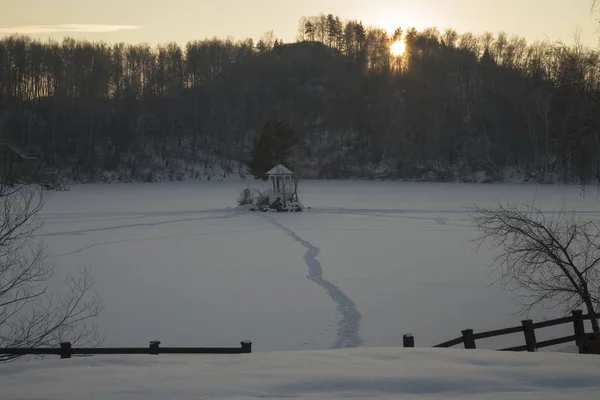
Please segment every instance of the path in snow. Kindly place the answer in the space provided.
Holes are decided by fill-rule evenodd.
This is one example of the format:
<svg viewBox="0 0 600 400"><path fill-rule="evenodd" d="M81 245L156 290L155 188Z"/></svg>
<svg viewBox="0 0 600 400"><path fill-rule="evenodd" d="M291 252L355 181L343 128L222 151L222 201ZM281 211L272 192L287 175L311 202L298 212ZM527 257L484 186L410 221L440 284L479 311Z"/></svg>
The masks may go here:
<svg viewBox="0 0 600 400"><path fill-rule="evenodd" d="M202 217L190 218L192 217L183 217L164 221L146 222L103 227L77 230L59 231L37 234L33 237L46 237L72 235L81 235L89 233L106 231L110 231L133 228L155 227L163 225L171 225L184 222L184 223L205 220L230 219L240 214L240 211L230 212L221 209L221 213L226 212L225 214L216 216ZM149 215L145 215L142 217L156 217L150 213Z"/></svg>
<svg viewBox="0 0 600 400"><path fill-rule="evenodd" d="M238 230L232 230L216 231L195 233L191 233L151 237L135 238L124 239L111 241L97 242L72 251L58 254L54 254L47 256L50 258L59 258L65 256L81 253L92 248L96 247L133 242L141 242L177 238L186 238L200 236L206 236L225 235L241 233L253 233L261 231L269 231L275 229L260 229L252 228L254 229Z"/></svg>
<svg viewBox="0 0 600 400"><path fill-rule="evenodd" d="M332 348L353 348L361 346L364 342L359 333L361 315L357 309L355 303L334 284L323 278L323 269L320 263L317 259L320 249L316 247L311 243L298 236L295 232L280 223L275 218L266 215L272 224L283 230L286 234L306 248L306 252L303 258L309 270L309 274L307 278L324 288L337 306L337 310L342 314L342 320L338 323L337 338Z"/></svg>
<svg viewBox="0 0 600 400"><path fill-rule="evenodd" d="M379 209L375 208L371 209L363 208L311 208L310 211L316 213L350 215L361 215L379 217L392 217L422 220L436 220L440 219L436 214L449 214L458 216L463 215L463 217L458 220L466 223L458 226L470 226L465 224L468 222L471 212L468 208L464 207L461 209L408 209L403 208L397 209ZM566 215L589 216L598 216L600 211L596 210L553 209L543 209L545 215L557 215L562 214ZM422 214L427 215L434 214L434 217L418 216L412 214ZM495 203L492 208L498 206ZM523 204L516 202L517 205Z"/></svg>
<svg viewBox="0 0 600 400"><path fill-rule="evenodd" d="M145 222L133 224L117 225L95 228L77 230L59 231L37 234L32 237L46 237L76 235L86 235L84 234L106 231L115 231L134 228L151 228L166 225L176 226L180 223L208 220L230 219L242 214L237 210L222 209L224 210L217 210L223 215L217 215L189 218L182 218L163 221ZM257 231L257 229L252 229L248 230L231 230L165 235L152 237L128 238L98 242L93 243L75 250L48 256L51 258L57 258L80 253L89 249L100 246L106 246L131 242L141 242L182 237L203 236L210 236L222 234L231 234ZM165 215L182 214L191 214L188 212L181 213L152 213L131 215L123 219L148 218ZM97 215L93 221L109 221L114 218L104 218L110 216L110 214ZM63 224L61 215L58 222L51 222L50 225ZM77 220L74 222L81 222L87 220ZM203 212L196 212L199 214L206 214Z"/></svg>

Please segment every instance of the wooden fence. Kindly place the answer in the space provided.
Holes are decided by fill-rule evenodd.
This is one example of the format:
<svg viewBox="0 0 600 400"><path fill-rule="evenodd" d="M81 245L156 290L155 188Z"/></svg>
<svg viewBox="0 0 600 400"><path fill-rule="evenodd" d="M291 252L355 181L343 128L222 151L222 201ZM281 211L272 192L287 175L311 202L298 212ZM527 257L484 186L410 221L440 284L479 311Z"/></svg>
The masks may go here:
<svg viewBox="0 0 600 400"><path fill-rule="evenodd" d="M579 353L591 353L600 354L600 333L585 333L584 321L594 318L600 318L600 314L590 314L584 315L582 310L574 310L572 316L534 323L532 320L522 320L520 326L476 333L471 329L462 330L462 336L433 346L437 348L449 348L463 343L465 349L476 349L476 340L501 336L522 332L524 335L525 345L499 349L499 351L524 351L533 352L543 348L573 342L578 346ZM151 341L149 347L137 348L72 348L71 342L64 342L60 344L60 348L0 348L0 355L18 356L31 355L58 355L62 358L69 358L73 355L146 354L156 355L161 354L245 354L252 353L252 341L242 341L241 346L228 348L224 347L160 347L160 341ZM536 337L536 330L566 323L573 323L573 335L537 342ZM403 336L403 347L415 347L415 338L411 333Z"/></svg>
<svg viewBox="0 0 600 400"><path fill-rule="evenodd" d="M439 348L447 348L458 345L462 343L465 349L476 349L476 340L507 335L522 332L524 335L525 345L499 349L499 351L523 351L534 352L538 349L566 343L574 342L578 347L579 353L600 353L600 334L596 333L585 333L584 321L594 318L600 318L600 314L584 315L582 310L574 310L571 316L567 317L534 323L532 320L525 320L521 321L521 326L476 333L471 329L462 330L462 336L433 346ZM573 335L537 342L536 337L535 330L558 325L572 322L573 326ZM404 347L414 347L414 337L410 334L404 335L403 342Z"/></svg>
<svg viewBox="0 0 600 400"><path fill-rule="evenodd" d="M31 355L60 355L61 358L71 358L72 355L103 355L118 354L122 355L127 354L149 354L153 355L164 354L245 354L252 353L252 341L242 341L240 347L234 347L230 348L224 347L160 347L160 341L151 341L149 347L137 348L72 348L71 342L64 342L60 344L60 348L0 348L0 355L18 356Z"/></svg>

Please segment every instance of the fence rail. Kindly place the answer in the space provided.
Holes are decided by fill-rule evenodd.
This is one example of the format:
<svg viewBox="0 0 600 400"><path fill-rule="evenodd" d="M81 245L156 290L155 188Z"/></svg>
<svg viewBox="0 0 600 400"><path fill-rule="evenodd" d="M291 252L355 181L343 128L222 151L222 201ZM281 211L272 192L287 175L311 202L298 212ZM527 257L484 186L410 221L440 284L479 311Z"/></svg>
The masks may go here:
<svg viewBox="0 0 600 400"><path fill-rule="evenodd" d="M72 348L71 342L64 342L60 344L60 348L0 348L0 355L16 356L33 355L60 355L61 358L71 358L72 355L106 355L117 354L121 355L126 354L149 354L153 355L164 354L245 354L252 353L252 341L241 341L241 347L160 347L160 341L152 341L148 347L136 348Z"/></svg>
<svg viewBox="0 0 600 400"><path fill-rule="evenodd" d="M476 333L471 329L463 330L461 336L451 340L432 346L438 348L449 348L463 343L465 349L476 349L476 340L507 335L522 332L525 340L525 345L499 349L497 351L524 351L533 352L543 348L573 342L578 346L579 353L591 353L600 354L600 333L585 333L584 321L600 318L600 314L590 314L584 315L582 310L574 310L571 316L535 323L531 320L523 320L519 326ZM242 341L240 347L160 347L160 341L151 341L148 347L134 348L73 348L71 342L64 342L60 344L60 348L0 348L0 355L16 356L33 355L58 355L62 358L69 358L73 355L145 354L157 355L162 354L245 354L252 353L252 341ZM573 323L574 334L568 336L537 342L535 333L536 329L541 329L566 323ZM403 347L415 347L415 338L411 333L403 336Z"/></svg>
<svg viewBox="0 0 600 400"><path fill-rule="evenodd" d="M524 335L525 345L499 349L499 351L527 351L532 352L538 349L566 343L574 342L578 347L579 353L593 353L600 354L600 334L596 333L585 333L584 321L594 319L600 318L600 314L590 314L584 315L582 310L574 310L571 316L545 321L535 323L531 320L523 320L519 326L476 333L471 329L463 330L461 336L451 340L432 346L438 348L448 348L458 345L462 343L466 349L476 349L476 340L507 335L522 332ZM573 335L537 342L535 334L535 330L572 322L574 333ZM406 339L404 342L404 347L414 347L414 337L410 335L412 341L407 344Z"/></svg>

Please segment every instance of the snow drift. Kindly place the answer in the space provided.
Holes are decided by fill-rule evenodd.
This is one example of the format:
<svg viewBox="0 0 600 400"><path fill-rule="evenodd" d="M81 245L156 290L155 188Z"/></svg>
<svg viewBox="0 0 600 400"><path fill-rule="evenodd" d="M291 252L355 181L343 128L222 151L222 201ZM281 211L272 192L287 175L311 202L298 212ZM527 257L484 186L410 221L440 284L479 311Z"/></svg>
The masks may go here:
<svg viewBox="0 0 600 400"><path fill-rule="evenodd" d="M138 398L147 400L170 399L256 399L260 398L331 399L359 398L382 399L537 399L551 400L556 399L595 398L600 388L600 364L597 357L552 353L509 353L478 350L372 348L301 352L276 352L230 356L132 356L96 357L0 365L0 384L3 400L48 400L91 399L114 400Z"/></svg>

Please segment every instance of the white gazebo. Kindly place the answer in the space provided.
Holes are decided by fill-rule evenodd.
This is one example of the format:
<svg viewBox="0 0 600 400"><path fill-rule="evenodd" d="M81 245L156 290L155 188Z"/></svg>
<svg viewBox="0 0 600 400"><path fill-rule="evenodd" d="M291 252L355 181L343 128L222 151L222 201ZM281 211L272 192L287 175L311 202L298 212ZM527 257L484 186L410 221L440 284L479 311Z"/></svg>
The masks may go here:
<svg viewBox="0 0 600 400"><path fill-rule="evenodd" d="M294 178L293 180L294 173L290 170L281 164L279 164L266 173L268 177L270 186L269 193L269 204L272 204L278 198L285 202L290 201L294 193Z"/></svg>

